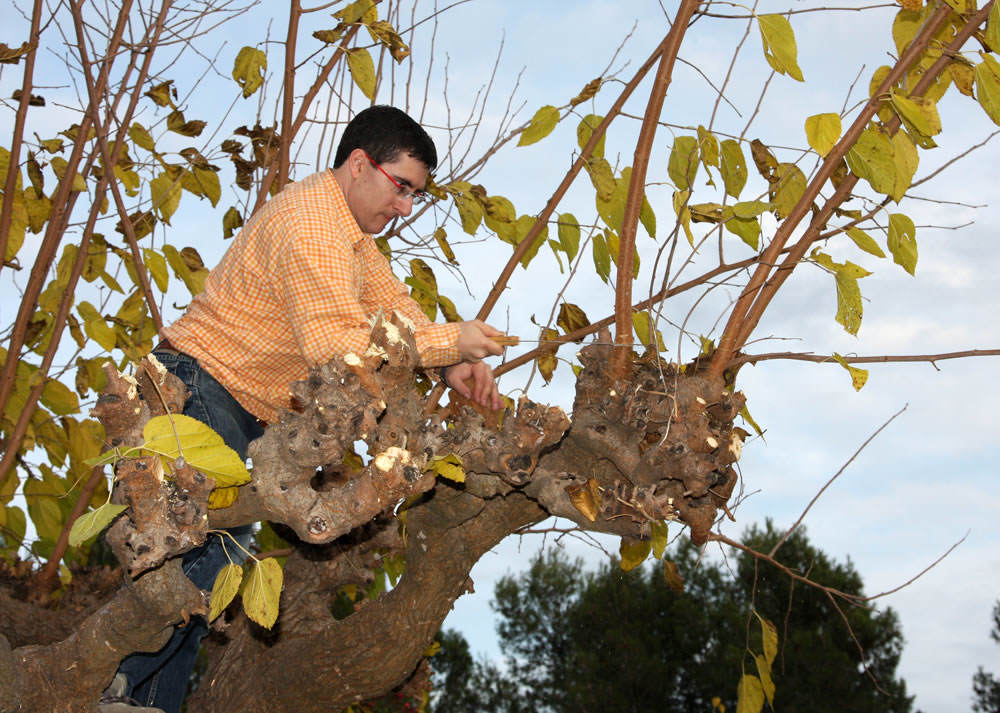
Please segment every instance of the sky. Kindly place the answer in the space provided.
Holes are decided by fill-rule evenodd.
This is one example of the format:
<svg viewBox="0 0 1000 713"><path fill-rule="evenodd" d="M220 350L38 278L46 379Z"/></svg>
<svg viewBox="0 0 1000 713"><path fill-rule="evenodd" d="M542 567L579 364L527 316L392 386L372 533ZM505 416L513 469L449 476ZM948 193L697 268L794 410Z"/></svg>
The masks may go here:
<svg viewBox="0 0 1000 713"><path fill-rule="evenodd" d="M924 713L953 713L970 710L971 677L979 664L997 672L997 647L989 638L990 610L1000 591L1000 555L996 554L1000 497L995 460L996 357L872 366L868 385L856 393L842 367L795 361L769 361L741 369L738 384L765 436L748 441L739 465L747 498L721 530L732 538L766 517L789 526L835 473L844 470L804 519L812 543L841 562L851 558L871 594L895 589L913 578L960 540L962 544L917 581L880 601L898 611L906 643L899 670ZM837 260L850 259L874 273L861 281L865 316L857 338L848 334L833 320L836 306L833 278L807 264L788 281L756 330L751 350L877 355L930 354L1000 346L993 293L1000 264L992 228L997 224L997 145L990 144L947 168L892 210L910 214L918 227L919 260L915 276L835 240L826 247ZM434 58L431 80L411 82L411 113L420 113L440 146L448 144L442 126L474 111L483 115L474 147L481 148L505 119L521 125L543 104L562 105L608 66L625 81L660 41L676 2L549 2L482 0L458 5L441 14L433 48L426 34L413 45L413 62L424 68ZM895 7L792 15L804 83L769 74L756 25L750 28L713 128L783 147L778 156L812 172L816 156L803 156L805 116L849 109L866 98L870 74L894 52L889 34ZM673 137L709 123L714 97L709 83L720 86L748 22L702 19L690 27L667 99L651 160L647 193L659 225L656 241L639 232L641 268L635 295L650 291L650 270L674 223L666 166ZM570 283L545 247L527 272L519 268L489 321L529 342L547 320L560 289L594 321L609 314L614 290L595 276L586 246L578 270ZM505 195L525 214L537 214L573 159L578 118L570 116L539 144L500 150L475 178L492 194ZM224 70L241 45L264 36L284 37L283 18L261 19L260 8L221 30L220 71L202 74L190 52L164 74L176 80L182 97L194 88L216 100L188 106L186 112L225 114L229 126L271 120L268 103L230 102L234 86ZM461 597L445 625L462 630L476 653L499 657L489 603L496 578L522 570L544 540L537 536L507 539L473 569L476 594ZM484 234L466 241L453 221L446 226L461 265L453 275L435 263L439 281L465 317L473 316L510 252L510 246ZM718 320L738 293L737 283L675 299L664 305L662 328L671 359L690 360L696 350L696 334L718 335ZM918 180L989 136L995 128L974 102L951 91L940 107L944 130L934 151L922 152ZM211 266L224 251L217 220L183 210L169 230L153 239L196 245ZM639 121L625 116L613 125L605 153L613 164L630 165ZM570 407L573 386L564 362L548 387L535 375L528 390L535 400ZM589 222L594 217L593 190L582 175L559 208ZM321 167L330 137L314 129L305 140L296 177ZM46 112L32 114L30 129L45 137L62 128L65 115L54 100ZM579 110L603 115L622 85L615 80ZM797 0L768 0L758 3L759 12L801 11L818 4ZM692 257L685 279L712 265L718 250L711 243ZM516 397L528 382L530 369L520 369L501 379L501 389ZM605 554L590 544L566 537L561 545L595 563ZM752 250L730 235L724 245L728 260L751 257ZM268 88L280 81L281 47L271 44ZM650 84L641 84L625 112L641 117ZM72 89L53 80L47 94L72 104ZM8 97L16 74L7 66L0 75L2 94ZM147 105L139 119L150 127L164 118ZM14 301L0 300L0 322L10 322ZM240 193L226 185L221 205L239 200ZM746 14L738 6L715 4L719 14ZM719 199L701 184L693 201ZM691 337L679 340L674 325L686 320ZM493 76L492 93L483 106L476 99ZM896 413L894 420L855 457L855 452ZM183 290L170 292L165 304L184 303ZM51 54L43 67L57 77L57 58ZM316 15L317 26L333 26L324 13ZM2 112L2 131L9 132L10 112ZM203 137L206 150L225 136ZM618 543L603 539L605 550L616 552ZM378 100L401 102L401 92ZM765 221L765 239L775 229ZM306 70L297 92L309 82Z"/></svg>

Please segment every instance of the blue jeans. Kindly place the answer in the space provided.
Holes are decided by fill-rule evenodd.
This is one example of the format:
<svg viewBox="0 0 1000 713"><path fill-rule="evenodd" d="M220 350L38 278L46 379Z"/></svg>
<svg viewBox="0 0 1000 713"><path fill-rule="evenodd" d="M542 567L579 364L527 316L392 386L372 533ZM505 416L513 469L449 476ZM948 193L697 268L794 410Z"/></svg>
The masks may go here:
<svg viewBox="0 0 1000 713"><path fill-rule="evenodd" d="M129 682L129 690L125 693L142 705L161 708L167 713L179 713L194 667L201 641L209 629L203 617L193 617L187 625L175 628L172 637L160 651L153 653L136 653L124 658L118 671L125 674ZM189 392L182 413L209 425L245 462L249 443L263 435L263 427L210 375L190 356L170 350L158 350L154 354L166 368L184 382ZM199 589L210 590L219 571L231 561L240 564L246 556L227 536L224 550L221 535L210 535L205 544L184 554L182 561L185 574ZM227 531L244 547L248 546L252 535L251 525L245 525Z"/></svg>

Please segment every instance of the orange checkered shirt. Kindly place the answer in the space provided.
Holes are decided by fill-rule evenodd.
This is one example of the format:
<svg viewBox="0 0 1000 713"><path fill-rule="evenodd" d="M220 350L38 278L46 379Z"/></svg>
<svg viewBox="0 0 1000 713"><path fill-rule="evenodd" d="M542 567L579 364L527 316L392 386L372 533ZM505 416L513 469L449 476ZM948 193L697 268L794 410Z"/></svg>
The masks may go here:
<svg viewBox="0 0 1000 713"><path fill-rule="evenodd" d="M361 353L369 346L370 320L381 308L388 314L396 309L416 324L416 343L423 366L440 366L458 362L458 324L432 324L399 281L369 235L360 230L332 173L326 170L286 187L249 220L208 278L203 292L195 297L182 317L164 330L164 335L175 348L193 357L252 414L266 422L275 422L281 411L290 408L289 384L307 377L309 368L349 352Z"/></svg>

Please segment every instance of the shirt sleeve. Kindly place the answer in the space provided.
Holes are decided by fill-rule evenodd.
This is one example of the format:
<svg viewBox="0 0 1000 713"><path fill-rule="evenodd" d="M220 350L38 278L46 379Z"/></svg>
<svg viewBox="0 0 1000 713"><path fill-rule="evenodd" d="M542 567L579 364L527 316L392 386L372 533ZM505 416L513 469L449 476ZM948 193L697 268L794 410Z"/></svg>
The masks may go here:
<svg viewBox="0 0 1000 713"><path fill-rule="evenodd" d="M415 324L415 338L421 364L428 367L449 365L460 361L457 345L460 326L456 323L435 323L430 321L419 305L410 297L408 289L392 272L388 262L379 251L373 240L367 236L359 245L359 252L365 265L366 278L363 283L361 301L373 314L380 306L387 312L398 311Z"/></svg>

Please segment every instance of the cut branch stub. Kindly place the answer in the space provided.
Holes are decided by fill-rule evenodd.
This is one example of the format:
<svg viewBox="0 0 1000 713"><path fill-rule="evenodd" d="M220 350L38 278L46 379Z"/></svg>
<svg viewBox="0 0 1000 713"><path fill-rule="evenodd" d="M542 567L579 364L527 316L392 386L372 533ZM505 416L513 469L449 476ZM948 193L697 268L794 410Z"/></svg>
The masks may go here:
<svg viewBox="0 0 1000 713"><path fill-rule="evenodd" d="M573 425L560 450L573 455L574 467L562 462L563 469L576 475L576 485L595 478L602 496L597 512L605 519L628 517L637 522L660 519L679 519L690 526L693 541L703 543L716 518L716 509L726 502L737 480L732 465L739 457L742 443L740 432L733 429L733 420L744 404L744 397L693 368L683 369L662 361L652 352L633 360L633 372L628 380L616 380L608 369L612 346L595 344L585 347L579 355L584 368L579 377L573 414Z"/></svg>

